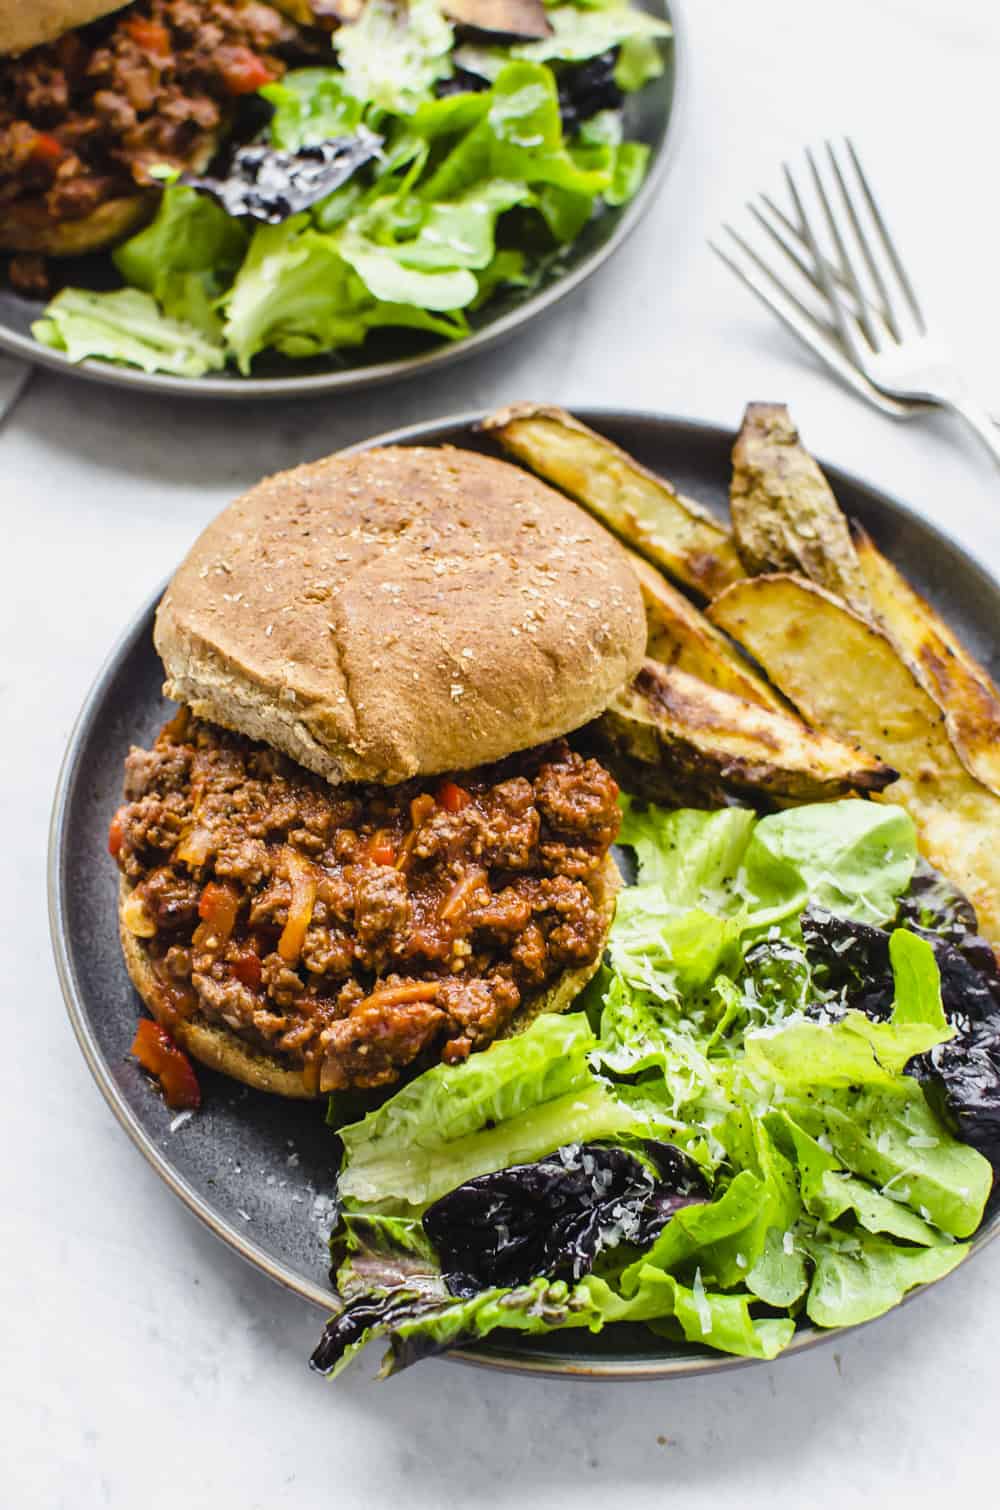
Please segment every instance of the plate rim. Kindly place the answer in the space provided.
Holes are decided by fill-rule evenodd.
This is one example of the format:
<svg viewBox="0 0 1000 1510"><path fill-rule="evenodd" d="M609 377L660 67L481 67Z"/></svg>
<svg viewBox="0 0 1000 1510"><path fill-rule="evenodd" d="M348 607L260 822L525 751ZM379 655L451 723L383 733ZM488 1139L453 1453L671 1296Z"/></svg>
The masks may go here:
<svg viewBox="0 0 1000 1510"><path fill-rule="evenodd" d="M78 1045L101 1094L130 1140L176 1197L214 1236L278 1285L327 1313L331 1308L331 1294L278 1261L221 1215L184 1179L131 1111L91 1030L78 986L64 921L65 819L86 739L101 710L106 689L125 652L142 633L167 584L165 580L134 612L104 657L72 725L58 773L49 824L46 875L50 939L61 993ZM688 1357L634 1360L610 1358L537 1359L499 1341L477 1347L456 1348L443 1355L448 1360L519 1375L587 1380L644 1380L685 1377L755 1366L765 1360L706 1353ZM665 429L705 441L730 442L735 432L723 424L653 410L577 405L572 412L594 428L635 425ZM892 514L917 523L956 553L965 567L999 598L1000 581L957 540L935 522L857 474L818 460L835 487L843 484L867 493ZM482 408L393 428L342 448L343 455L386 445L421 442L442 431L471 430L493 410ZM830 1330L808 1327L797 1333L775 1361L825 1343L873 1321ZM967 1263L1000 1235L1000 1217L991 1228L972 1236ZM908 1305L933 1285L923 1285L907 1294L899 1305Z"/></svg>
<svg viewBox="0 0 1000 1510"><path fill-rule="evenodd" d="M654 0L672 28L669 38L672 93L663 141L637 194L623 209L611 235L575 267L489 325L458 341L444 343L418 355L373 364L369 367L269 378L209 376L186 378L88 358L74 364L68 356L0 323L0 350L31 365L96 384L171 397L225 399L293 398L359 391L406 379L453 365L511 339L521 327L546 314L614 256L649 211L675 161L686 127L690 89L684 0Z"/></svg>

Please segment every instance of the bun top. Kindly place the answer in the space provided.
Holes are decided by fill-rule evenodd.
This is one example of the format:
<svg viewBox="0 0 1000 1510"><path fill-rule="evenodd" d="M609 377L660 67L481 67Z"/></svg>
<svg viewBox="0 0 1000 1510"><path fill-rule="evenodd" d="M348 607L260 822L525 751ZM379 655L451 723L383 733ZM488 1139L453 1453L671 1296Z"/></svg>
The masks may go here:
<svg viewBox="0 0 1000 1510"><path fill-rule="evenodd" d="M126 0L0 0L0 55L21 53L33 47L56 39L64 34L125 6Z"/></svg>
<svg viewBox="0 0 1000 1510"><path fill-rule="evenodd" d="M472 768L569 732L596 717L642 663L646 624L638 583L618 542L567 498L511 464L457 448L389 447L325 459L266 479L227 508L203 533L169 585L156 615L155 642L167 670L165 693L209 720L267 743L330 780L395 783L417 775Z"/></svg>

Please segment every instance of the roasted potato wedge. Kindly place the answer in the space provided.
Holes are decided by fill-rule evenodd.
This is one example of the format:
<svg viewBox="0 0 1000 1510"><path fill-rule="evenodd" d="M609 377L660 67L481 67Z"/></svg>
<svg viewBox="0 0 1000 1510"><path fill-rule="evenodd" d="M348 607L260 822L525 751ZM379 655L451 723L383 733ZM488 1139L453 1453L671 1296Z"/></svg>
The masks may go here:
<svg viewBox="0 0 1000 1510"><path fill-rule="evenodd" d="M640 583L647 617L647 655L651 659L698 677L711 685L759 706L778 711L788 711L785 702L754 669L734 644L654 566L630 550L629 557Z"/></svg>
<svg viewBox="0 0 1000 1510"><path fill-rule="evenodd" d="M863 613L867 605L865 581L857 561L847 522L821 469L803 446L785 405L752 402L748 406L734 447L730 502L734 541L748 574L786 571L803 575L837 595Z"/></svg>
<svg viewBox="0 0 1000 1510"><path fill-rule="evenodd" d="M791 575L772 574L744 580L725 591L709 609L710 618L750 652L811 725L858 744L901 772L885 798L906 806L915 822L923 854L965 891L976 908L982 932L996 948L1000 943L1000 799L965 770L949 738L943 714L885 634L819 586Z"/></svg>
<svg viewBox="0 0 1000 1510"><path fill-rule="evenodd" d="M500 410L483 421L481 428L494 437L505 451L547 481L573 497L637 552L703 597L711 598L744 572L727 529L695 503L679 494L670 483L650 472L612 442L590 430L563 409L519 403Z"/></svg>
<svg viewBox="0 0 1000 1510"><path fill-rule="evenodd" d="M808 728L794 715L754 705L679 669L647 659L631 685L619 694L594 728L595 739L611 762L643 796L662 802L686 805L723 805L734 791L779 801L799 803L834 798L856 790L879 790L894 780L895 772L853 746Z"/></svg>
<svg viewBox="0 0 1000 1510"><path fill-rule="evenodd" d="M872 613L927 692L944 714L947 731L959 757L970 774L1000 796L1000 692L986 671L957 640L932 607L916 592L860 526L853 526L857 557L865 582Z"/></svg>

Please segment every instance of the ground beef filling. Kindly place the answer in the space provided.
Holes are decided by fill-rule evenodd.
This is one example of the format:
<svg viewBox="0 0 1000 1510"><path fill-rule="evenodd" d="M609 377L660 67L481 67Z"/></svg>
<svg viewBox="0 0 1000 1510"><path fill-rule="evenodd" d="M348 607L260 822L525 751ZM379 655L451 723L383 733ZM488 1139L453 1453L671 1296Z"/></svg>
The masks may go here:
<svg viewBox="0 0 1000 1510"><path fill-rule="evenodd" d="M332 787L274 752L180 713L149 750L133 748L126 761L125 802L112 824L111 850L133 888L125 924L143 939L169 1011L182 1017L199 1013L303 1071L316 1090L389 1084L419 1056L455 1062L496 1039L521 1003L542 991L566 970L593 963L601 949L604 926L593 893L619 823L616 783L597 761L580 758L562 741L460 776L394 787Z"/></svg>
<svg viewBox="0 0 1000 1510"><path fill-rule="evenodd" d="M150 168L161 163L184 168L216 139L239 97L282 75L284 55L301 47L303 33L268 5L249 0L139 0L120 12L15 58L0 59L0 215L16 219L18 201L42 205L55 222L83 219L105 203L151 186ZM40 275L38 258L14 258L12 274L26 292L37 292Z"/></svg>

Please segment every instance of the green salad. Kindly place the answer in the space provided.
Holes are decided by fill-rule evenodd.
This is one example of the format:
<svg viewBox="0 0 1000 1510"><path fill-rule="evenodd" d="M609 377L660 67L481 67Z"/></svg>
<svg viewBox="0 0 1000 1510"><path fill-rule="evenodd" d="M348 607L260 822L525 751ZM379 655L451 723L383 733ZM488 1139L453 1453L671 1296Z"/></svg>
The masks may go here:
<svg viewBox="0 0 1000 1510"><path fill-rule="evenodd" d="M622 891L605 963L572 1015L540 1017L530 1029L454 1067L437 1065L360 1120L341 1127L340 1212L332 1246L342 1310L329 1322L313 1366L336 1374L370 1338L388 1339L384 1372L504 1328L530 1334L638 1321L665 1337L744 1357L771 1359L790 1343L800 1321L828 1329L868 1321L961 1262L983 1215L994 1177L989 1159L956 1135L941 1096L948 1044L970 1026L947 993L994 991L995 962L962 974L981 944L968 929L968 903L918 858L912 821L900 807L855 799L809 806L761 817L743 809L669 812L623 800L622 844L634 851L638 879Z"/></svg>
<svg viewBox="0 0 1000 1510"><path fill-rule="evenodd" d="M548 8L551 36L507 45L463 45L436 0L413 0L403 9L387 0L369 0L358 20L333 33L331 66L297 69L259 91L273 113L254 145L235 154L232 175L253 190L249 199L224 178L185 181L167 175L154 221L112 254L125 287L108 293L64 288L32 328L37 339L78 361L90 356L125 362L146 370L197 377L234 363L244 375L263 351L300 359L359 346L374 328L401 326L456 341L470 332L470 317L503 286L532 287L593 217L632 198L643 179L650 149L625 137L620 100L662 72L661 40L671 28L621 0L575 0ZM308 186L337 185L314 199Z"/></svg>

